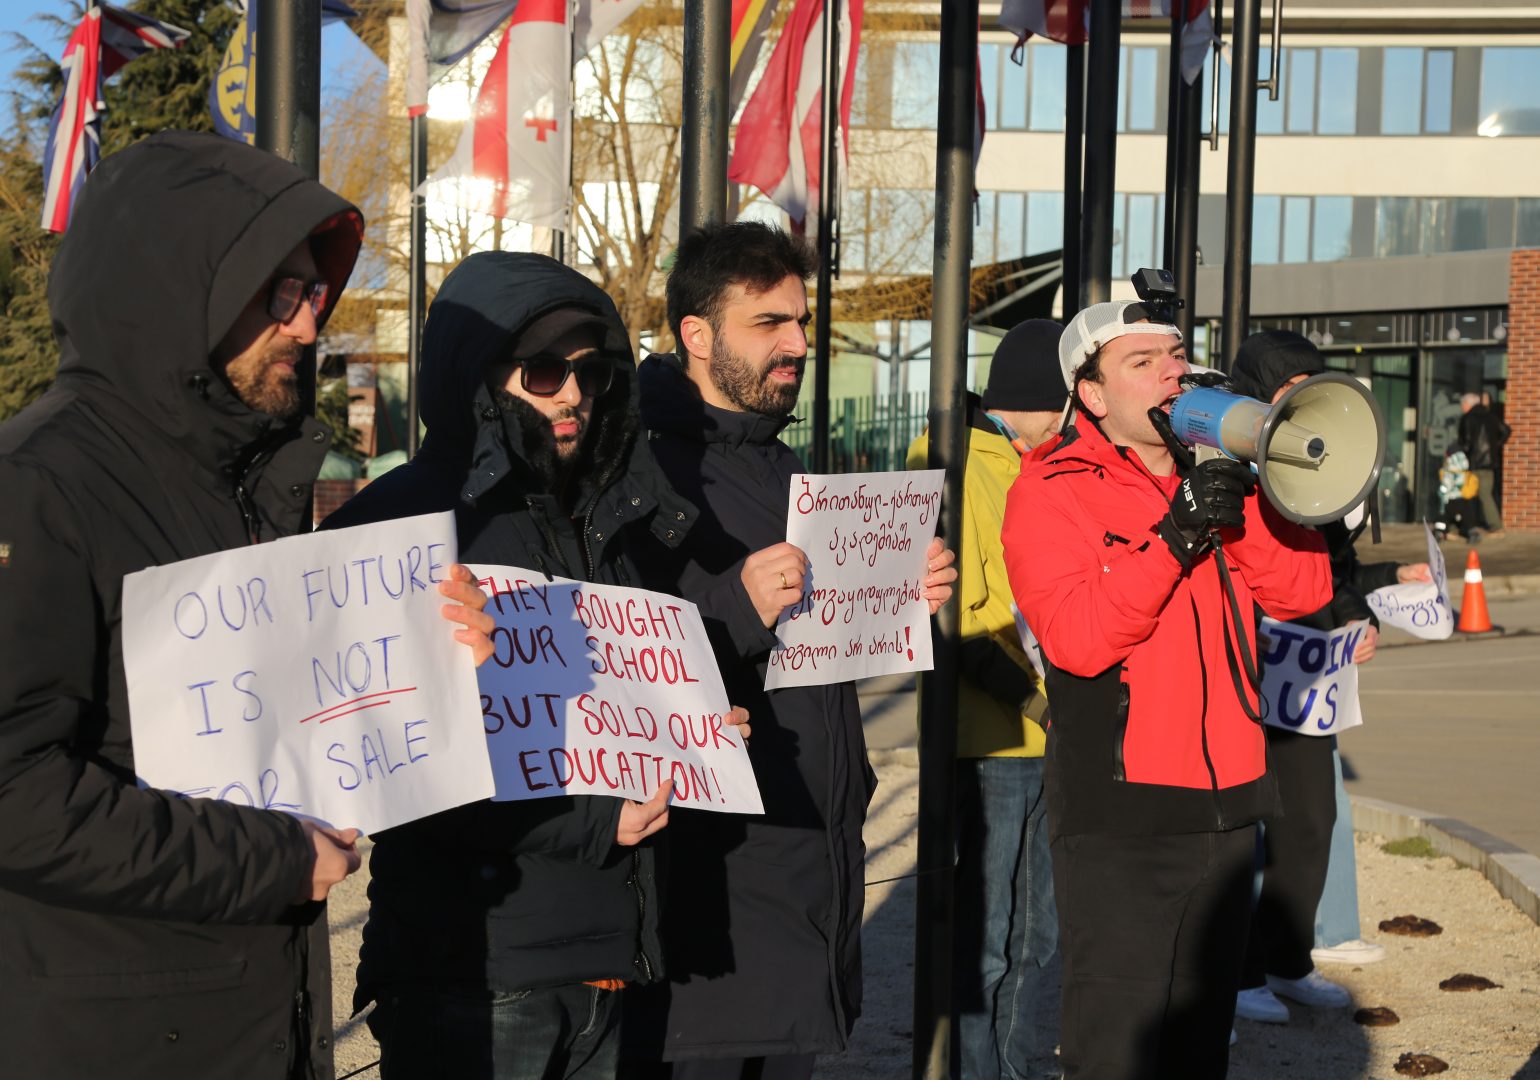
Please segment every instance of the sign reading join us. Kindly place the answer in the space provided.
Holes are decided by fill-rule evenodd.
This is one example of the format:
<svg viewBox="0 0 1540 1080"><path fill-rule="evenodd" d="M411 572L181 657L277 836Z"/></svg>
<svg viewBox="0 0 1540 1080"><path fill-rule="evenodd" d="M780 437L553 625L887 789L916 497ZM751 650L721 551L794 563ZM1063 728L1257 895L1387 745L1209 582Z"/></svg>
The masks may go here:
<svg viewBox="0 0 1540 1080"><path fill-rule="evenodd" d="M435 589L457 554L452 514L445 513L289 538L145 570L124 579L123 634L136 771L145 786L293 813L370 833L492 795L493 784L482 732L472 652L451 637L457 626L441 618L442 595Z"/></svg>

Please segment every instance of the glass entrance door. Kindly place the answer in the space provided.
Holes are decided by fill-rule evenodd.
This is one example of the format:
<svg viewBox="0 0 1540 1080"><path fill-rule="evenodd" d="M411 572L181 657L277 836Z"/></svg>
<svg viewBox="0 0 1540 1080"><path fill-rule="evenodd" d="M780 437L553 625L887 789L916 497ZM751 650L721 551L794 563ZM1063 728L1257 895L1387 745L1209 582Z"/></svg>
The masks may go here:
<svg viewBox="0 0 1540 1080"><path fill-rule="evenodd" d="M1446 454L1458 448L1458 425L1461 414L1460 397L1467 393L1490 393L1494 402L1501 401L1506 382L1506 351L1499 349L1453 349L1424 350L1419 391L1419 410L1418 421L1421 449L1419 460L1426 482L1422 484L1414 505L1431 520L1436 517L1440 509L1437 474Z"/></svg>

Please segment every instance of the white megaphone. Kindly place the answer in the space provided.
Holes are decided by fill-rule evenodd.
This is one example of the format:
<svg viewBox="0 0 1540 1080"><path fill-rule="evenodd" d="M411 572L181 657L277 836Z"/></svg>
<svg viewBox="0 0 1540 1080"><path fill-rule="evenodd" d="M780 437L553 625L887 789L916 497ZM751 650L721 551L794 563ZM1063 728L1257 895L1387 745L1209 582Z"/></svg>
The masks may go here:
<svg viewBox="0 0 1540 1080"><path fill-rule="evenodd" d="M1285 517L1300 524L1314 525L1336 520L1363 501L1374 487L1385 452L1387 435L1384 418L1374 398L1358 380L1338 372L1325 372L1294 385L1273 405L1210 387L1193 388L1181 394L1171 406L1171 429L1187 445L1211 447L1234 459L1254 465L1263 493Z"/></svg>

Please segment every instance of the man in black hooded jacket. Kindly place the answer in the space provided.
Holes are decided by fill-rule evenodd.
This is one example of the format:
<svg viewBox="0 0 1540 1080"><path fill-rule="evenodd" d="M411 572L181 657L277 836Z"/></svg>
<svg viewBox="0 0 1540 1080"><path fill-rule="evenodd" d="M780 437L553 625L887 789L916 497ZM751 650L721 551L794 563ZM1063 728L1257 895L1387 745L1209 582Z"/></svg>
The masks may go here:
<svg viewBox="0 0 1540 1080"><path fill-rule="evenodd" d="M648 982L661 974L653 851L643 840L668 822L668 784L645 805L594 795L472 804L379 834L371 859L370 916L365 928L355 1007L378 1002L369 1022L382 1047L382 1077L524 1078L614 1075L621 985ZM426 318L420 394L427 436L418 457L372 484L325 522L330 527L453 509L462 559L609 584L641 586L631 555L640 546L677 547L697 516L694 508L673 493L646 452L636 453L636 379L626 331L609 297L582 275L542 255L485 251L467 257L445 280Z"/></svg>
<svg viewBox="0 0 1540 1080"><path fill-rule="evenodd" d="M295 365L340 296L359 249L363 221L355 208L278 157L217 136L168 131L105 159L86 185L49 277L49 302L62 358L56 383L41 399L0 429L0 752L0 1037L9 1078L205 1077L270 1080L331 1077L330 966L323 901L329 888L358 865L353 836L274 812L137 786L121 638L121 583L126 573L283 536L297 530L329 439L325 427L299 414ZM467 576L460 597L478 597Z"/></svg>

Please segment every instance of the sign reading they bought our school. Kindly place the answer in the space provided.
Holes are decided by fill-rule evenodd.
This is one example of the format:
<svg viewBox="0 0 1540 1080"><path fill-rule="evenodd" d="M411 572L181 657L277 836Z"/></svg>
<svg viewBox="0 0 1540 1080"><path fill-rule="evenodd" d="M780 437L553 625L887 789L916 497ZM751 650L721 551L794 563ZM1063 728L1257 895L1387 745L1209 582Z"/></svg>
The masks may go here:
<svg viewBox="0 0 1540 1080"><path fill-rule="evenodd" d="M370 833L492 795L493 785L481 726L472 653L451 636L457 627L440 616L444 597L435 589L457 554L452 514L446 513L288 538L153 568L126 576L123 593L123 636L136 770L145 786L294 813Z"/></svg>

